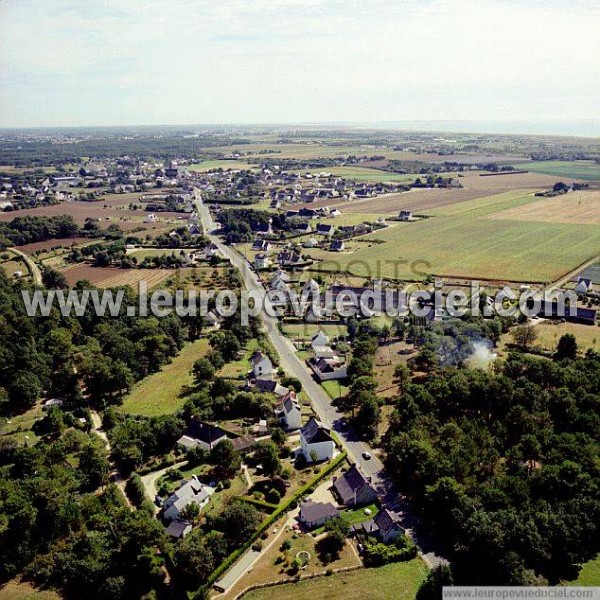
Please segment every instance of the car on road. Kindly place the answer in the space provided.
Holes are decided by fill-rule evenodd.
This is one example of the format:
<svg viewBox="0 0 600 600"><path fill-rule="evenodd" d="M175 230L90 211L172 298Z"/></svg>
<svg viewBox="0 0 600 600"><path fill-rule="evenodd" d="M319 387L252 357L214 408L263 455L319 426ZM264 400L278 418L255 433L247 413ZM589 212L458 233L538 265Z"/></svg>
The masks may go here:
<svg viewBox="0 0 600 600"><path fill-rule="evenodd" d="M366 451L362 453L362 455L363 459L368 460L369 460L373 457L372 456L369 452Z"/></svg>

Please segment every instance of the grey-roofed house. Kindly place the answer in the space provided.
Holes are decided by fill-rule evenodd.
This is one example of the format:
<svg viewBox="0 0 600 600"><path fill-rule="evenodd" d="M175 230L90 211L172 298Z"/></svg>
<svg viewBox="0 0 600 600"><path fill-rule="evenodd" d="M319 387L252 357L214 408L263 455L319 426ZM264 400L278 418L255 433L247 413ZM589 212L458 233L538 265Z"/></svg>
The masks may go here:
<svg viewBox="0 0 600 600"><path fill-rule="evenodd" d="M192 526L190 522L179 520L173 520L168 526L166 531L168 535L175 539L181 539L187 536L192 530Z"/></svg>
<svg viewBox="0 0 600 600"><path fill-rule="evenodd" d="M227 435L225 431L219 427L210 424L193 417L190 422L183 436L180 437L176 444L183 450L187 450L193 447L199 446L208 451L212 450L217 444L227 439Z"/></svg>
<svg viewBox="0 0 600 600"><path fill-rule="evenodd" d="M163 506L163 515L165 519L169 521L179 519L182 512L189 504L196 504L199 508L203 508L208 502L211 496L214 492L214 488L200 482L196 476L192 476L191 480L187 481L166 500Z"/></svg>
<svg viewBox="0 0 600 600"><path fill-rule="evenodd" d="M285 425L286 429L291 430L300 428L302 424L301 406L297 399L295 391L289 391L286 395L282 397L275 410L275 414L281 424Z"/></svg>
<svg viewBox="0 0 600 600"><path fill-rule="evenodd" d="M246 434L236 438L232 439L232 443L234 450L241 452L246 452L252 449L256 443L256 439L250 434Z"/></svg>
<svg viewBox="0 0 600 600"><path fill-rule="evenodd" d="M277 382L269 379L257 379L253 387L257 390L262 393L273 393L279 397L285 396L290 390Z"/></svg>
<svg viewBox="0 0 600 600"><path fill-rule="evenodd" d="M322 525L333 518L339 517L339 510L331 503L316 502L309 500L301 503L300 508L299 520L309 529L313 529Z"/></svg>
<svg viewBox="0 0 600 600"><path fill-rule="evenodd" d="M369 504L373 502L377 499L377 492L372 486L370 482L362 473L355 464L351 468L342 475L334 479L333 487L342 505L357 506Z"/></svg>
<svg viewBox="0 0 600 600"><path fill-rule="evenodd" d="M579 277L575 287L575 291L580 294L586 294L592 290L593 284L591 278Z"/></svg>
<svg viewBox="0 0 600 600"><path fill-rule="evenodd" d="M273 366L271 361L268 356L257 350L251 357L250 362L252 369L252 373L257 380L263 376L271 376L273 372Z"/></svg>
<svg viewBox="0 0 600 600"><path fill-rule="evenodd" d="M373 519L359 524L352 527L351 530L356 533L364 533L375 536L378 540L384 543L389 543L405 533L405 529L400 524L400 516L396 513L386 508L382 508L382 510L377 513Z"/></svg>
<svg viewBox="0 0 600 600"><path fill-rule="evenodd" d="M325 426L319 421L312 416L307 423L300 431L301 450L308 463L313 461L313 454L316 455L316 461L322 461L331 459L335 452L335 443L331 435L330 429Z"/></svg>

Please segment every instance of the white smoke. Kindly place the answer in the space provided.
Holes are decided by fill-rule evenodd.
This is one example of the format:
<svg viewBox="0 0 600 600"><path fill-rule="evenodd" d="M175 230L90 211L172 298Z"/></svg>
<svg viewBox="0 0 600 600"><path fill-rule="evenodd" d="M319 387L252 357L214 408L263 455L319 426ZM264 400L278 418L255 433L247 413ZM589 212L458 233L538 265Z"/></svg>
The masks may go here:
<svg viewBox="0 0 600 600"><path fill-rule="evenodd" d="M472 342L472 353L466 361L466 364L471 368L478 368L484 370L488 370L497 357L496 353L492 351L493 345L489 340L482 339Z"/></svg>

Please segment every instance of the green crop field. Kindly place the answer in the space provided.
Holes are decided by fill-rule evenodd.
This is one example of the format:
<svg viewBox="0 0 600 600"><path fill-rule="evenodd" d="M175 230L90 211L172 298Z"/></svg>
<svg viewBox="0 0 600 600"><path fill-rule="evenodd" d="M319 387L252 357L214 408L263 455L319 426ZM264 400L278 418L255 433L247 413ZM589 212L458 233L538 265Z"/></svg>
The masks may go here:
<svg viewBox="0 0 600 600"><path fill-rule="evenodd" d="M284 597L293 597L297 600L311 600L315 598L326 598L330 600L345 599L350 595L357 598L368 598L372 600L413 600L421 582L425 579L428 569L419 557L408 562L395 563L376 568L365 568L345 573L340 573L249 592L244 596L244 600L268 600Z"/></svg>
<svg viewBox="0 0 600 600"><path fill-rule="evenodd" d="M189 165L188 168L191 171L200 172L204 172L215 169L221 168L225 170L230 169L248 169L255 168L255 165L239 160L228 160L224 159L222 160L207 160L200 163Z"/></svg>
<svg viewBox="0 0 600 600"><path fill-rule="evenodd" d="M387 277L392 279L419 280L430 274L474 278L532 282L551 282L600 252L600 231L597 226L500 220L457 216L453 217L435 217L412 223L401 223L397 226L373 233L363 239L376 239L385 242L347 254L340 253L330 262L315 265L315 269L347 272L359 276Z"/></svg>
<svg viewBox="0 0 600 600"><path fill-rule="evenodd" d="M479 217L489 215L504 210L525 205L534 202L544 200L540 197L536 197L534 192L527 192L523 190L514 190L490 196L486 196L442 206L426 211L430 215L454 216L459 215L473 217Z"/></svg>
<svg viewBox="0 0 600 600"><path fill-rule="evenodd" d="M182 406L184 401L180 396L183 387L192 383L191 370L194 362L205 354L208 348L208 340L203 338L185 346L172 362L164 366L160 371L149 376L134 385L130 393L126 396L122 405L119 409L121 412L146 416L155 416L173 413Z"/></svg>
<svg viewBox="0 0 600 600"><path fill-rule="evenodd" d="M537 161L524 163L520 163L513 165L517 168L537 173L552 175L569 179L592 180L600 180L600 165L592 161Z"/></svg>
<svg viewBox="0 0 600 600"><path fill-rule="evenodd" d="M349 166L347 167L337 167L318 169L310 169L310 173L317 173L325 172L338 176L359 181L374 182L413 182L418 175L412 174L404 174L388 172L379 169L355 166Z"/></svg>

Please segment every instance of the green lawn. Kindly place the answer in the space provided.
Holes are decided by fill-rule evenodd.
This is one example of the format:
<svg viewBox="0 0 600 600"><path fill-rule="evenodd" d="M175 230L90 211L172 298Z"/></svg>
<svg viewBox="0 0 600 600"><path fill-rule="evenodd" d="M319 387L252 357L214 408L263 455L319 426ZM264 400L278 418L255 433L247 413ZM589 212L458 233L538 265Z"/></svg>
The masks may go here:
<svg viewBox="0 0 600 600"><path fill-rule="evenodd" d="M577 579L567 583L568 585L575 586L600 586L600 554L598 554L595 559L588 562L583 565L581 570Z"/></svg>
<svg viewBox="0 0 600 600"><path fill-rule="evenodd" d="M250 358L254 352L260 349L259 343L256 339L252 339L248 343L245 348L243 356L239 360L227 363L223 367L218 373L218 375L225 378L236 379L240 378L240 376L245 376L250 370Z"/></svg>
<svg viewBox="0 0 600 600"><path fill-rule="evenodd" d="M379 512L379 508L375 503L370 505L358 508L345 510L340 513L341 518L350 525L361 523L368 520L372 518ZM370 509L371 513L370 515L365 514L365 509Z"/></svg>
<svg viewBox="0 0 600 600"><path fill-rule="evenodd" d="M353 598L367 598L371 600L414 600L417 591L427 572L427 568L421 559L417 558L405 563L396 563L377 568L361 569L345 573L335 574L264 589L252 591L244 596L244 600L270 600L278 598L292 597L296 600L313 600L317 598L325 598L329 600Z"/></svg>
<svg viewBox="0 0 600 600"><path fill-rule="evenodd" d="M385 242L347 254L341 253L334 258L313 267L313 270L340 271L359 276L385 277L412 281L424 279L427 274L447 276L531 282L550 282L576 267L598 253L600 246L600 229L594 224L583 225L499 220L463 216L443 217L439 216L412 223L400 223L396 226L369 235L364 239L376 239Z"/></svg>
<svg viewBox="0 0 600 600"><path fill-rule="evenodd" d="M296 339L310 340L314 334L321 330L330 337L330 341L333 341L333 338L347 335L347 327L342 323L338 324L325 324L321 325L317 324L301 323L285 323L283 326L283 333L287 336Z"/></svg>
<svg viewBox="0 0 600 600"><path fill-rule="evenodd" d="M203 338L185 346L179 354L172 362L166 365L158 372L151 375L134 385L130 393L125 397L123 405L118 409L122 412L147 416L154 416L173 413L183 405L184 400L180 396L183 387L192 383L191 368L196 360L205 355L208 348L208 340Z"/></svg>
<svg viewBox="0 0 600 600"><path fill-rule="evenodd" d="M527 170L532 172L553 175L567 179L594 180L600 180L600 165L592 161L578 160L576 161L537 161L515 164L514 166L520 169Z"/></svg>
<svg viewBox="0 0 600 600"><path fill-rule="evenodd" d="M350 388L342 383L343 380L329 380L321 383L321 385L332 399L336 399L345 396L348 392Z"/></svg>

